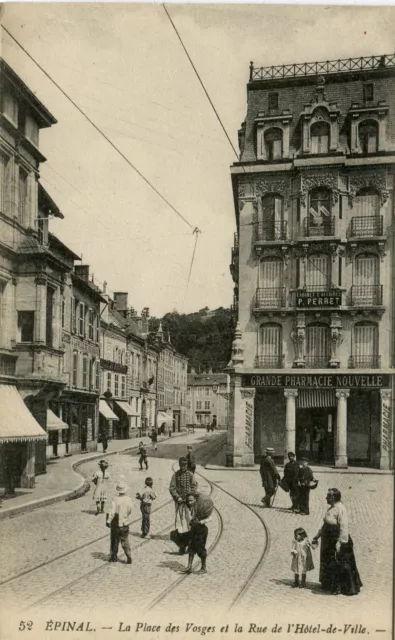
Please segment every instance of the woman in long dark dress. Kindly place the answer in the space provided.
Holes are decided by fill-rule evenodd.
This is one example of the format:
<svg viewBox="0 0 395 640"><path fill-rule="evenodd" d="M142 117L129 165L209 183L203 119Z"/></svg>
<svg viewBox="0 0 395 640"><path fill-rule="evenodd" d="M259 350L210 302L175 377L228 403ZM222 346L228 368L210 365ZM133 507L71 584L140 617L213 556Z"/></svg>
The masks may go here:
<svg viewBox="0 0 395 640"><path fill-rule="evenodd" d="M341 500L341 494L338 489L334 488L328 490L326 499L329 507L324 517L324 524L313 540L313 542L321 538L320 563L319 579L323 590L330 591L334 594L355 595L359 593L362 584L356 564L352 540L348 530L348 518L346 509Z"/></svg>

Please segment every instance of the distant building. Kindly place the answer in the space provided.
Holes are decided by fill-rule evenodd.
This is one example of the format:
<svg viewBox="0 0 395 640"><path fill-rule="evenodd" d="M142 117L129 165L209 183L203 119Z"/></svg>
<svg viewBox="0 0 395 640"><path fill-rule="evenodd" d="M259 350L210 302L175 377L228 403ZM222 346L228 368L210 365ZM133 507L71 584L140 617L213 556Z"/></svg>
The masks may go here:
<svg viewBox="0 0 395 640"><path fill-rule="evenodd" d="M197 373L193 370L188 374L187 381L187 423L202 426L213 425L217 428L226 429L228 422L229 390L229 376L224 373Z"/></svg>
<svg viewBox="0 0 395 640"><path fill-rule="evenodd" d="M186 394L187 390L187 376L188 358L182 354L179 353L171 343L170 335L165 338L161 323L156 335L158 347L160 348L158 367L158 411L157 426L164 428L171 428L173 432L179 432L186 426L187 422Z"/></svg>

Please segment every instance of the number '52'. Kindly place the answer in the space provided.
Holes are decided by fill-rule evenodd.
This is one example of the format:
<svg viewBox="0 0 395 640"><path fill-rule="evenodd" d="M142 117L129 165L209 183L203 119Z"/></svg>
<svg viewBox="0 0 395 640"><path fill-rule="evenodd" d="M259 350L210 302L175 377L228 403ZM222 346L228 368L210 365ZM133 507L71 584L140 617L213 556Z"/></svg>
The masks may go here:
<svg viewBox="0 0 395 640"><path fill-rule="evenodd" d="M33 622L31 621L20 621L19 627L19 631L31 630L33 626Z"/></svg>

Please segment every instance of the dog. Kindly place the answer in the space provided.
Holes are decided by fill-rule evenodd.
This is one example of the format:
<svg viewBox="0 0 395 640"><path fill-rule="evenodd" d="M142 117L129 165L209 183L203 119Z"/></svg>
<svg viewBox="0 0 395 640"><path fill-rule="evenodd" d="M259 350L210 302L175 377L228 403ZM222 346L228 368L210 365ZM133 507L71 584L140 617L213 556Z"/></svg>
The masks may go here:
<svg viewBox="0 0 395 640"><path fill-rule="evenodd" d="M187 553L189 541L189 532L181 533L177 529L170 532L170 540L176 544L179 549L179 555L183 555Z"/></svg>

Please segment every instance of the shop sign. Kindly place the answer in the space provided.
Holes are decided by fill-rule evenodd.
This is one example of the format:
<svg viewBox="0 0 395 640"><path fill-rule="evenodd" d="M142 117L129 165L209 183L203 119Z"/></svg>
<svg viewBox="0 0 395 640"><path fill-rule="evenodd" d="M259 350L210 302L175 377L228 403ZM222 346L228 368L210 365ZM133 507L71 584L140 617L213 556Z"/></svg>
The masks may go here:
<svg viewBox="0 0 395 640"><path fill-rule="evenodd" d="M328 308L341 306L342 302L342 291L335 289L327 291L296 291L296 307Z"/></svg>
<svg viewBox="0 0 395 640"><path fill-rule="evenodd" d="M301 374L267 374L251 375L242 375L242 387L252 387L267 388L271 387L300 388L337 388L360 389L385 388L390 387L390 374L370 374L366 375L340 374L317 375Z"/></svg>

